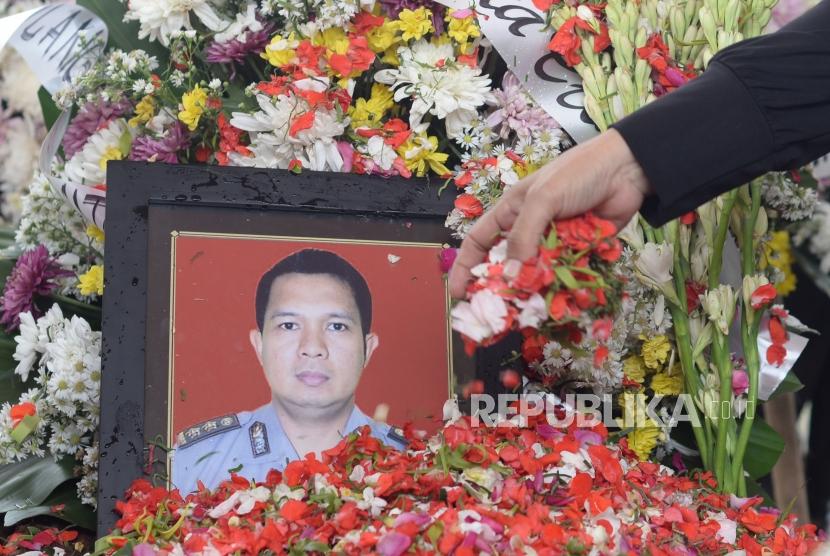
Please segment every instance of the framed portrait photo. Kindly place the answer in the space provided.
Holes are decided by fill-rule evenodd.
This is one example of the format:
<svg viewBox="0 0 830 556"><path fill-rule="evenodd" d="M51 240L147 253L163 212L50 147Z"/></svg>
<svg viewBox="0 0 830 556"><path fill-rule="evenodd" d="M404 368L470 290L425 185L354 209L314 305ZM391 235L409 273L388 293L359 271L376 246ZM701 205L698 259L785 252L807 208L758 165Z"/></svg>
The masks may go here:
<svg viewBox="0 0 830 556"><path fill-rule="evenodd" d="M449 320L450 303L442 257L454 242L444 224L456 193L442 183L341 174L117 162L109 166L106 226L107 242L101 430L99 530L114 523L113 504L133 480L142 476L187 494L200 482L211 489L233 472L253 480L264 480L269 469L282 469L291 461L333 447L346 435L364 427L384 444L405 448L404 425L432 433L442 426L446 405L474 380L490 390L498 389L498 372L508 352L501 348L468 357Z"/></svg>

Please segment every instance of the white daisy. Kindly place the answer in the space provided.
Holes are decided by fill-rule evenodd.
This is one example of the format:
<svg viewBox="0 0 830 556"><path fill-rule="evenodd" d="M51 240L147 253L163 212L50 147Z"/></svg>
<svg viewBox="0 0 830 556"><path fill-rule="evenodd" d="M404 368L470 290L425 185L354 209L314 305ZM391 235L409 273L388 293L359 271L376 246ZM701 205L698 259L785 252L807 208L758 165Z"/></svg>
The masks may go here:
<svg viewBox="0 0 830 556"><path fill-rule="evenodd" d="M197 17L200 22L212 31L221 31L228 27L229 23L221 18L208 0L130 0L128 9L124 17L124 21L138 21L140 25L138 38L142 39L147 38L161 42L164 46L168 46L174 32L192 28L190 17L191 13Z"/></svg>
<svg viewBox="0 0 830 556"><path fill-rule="evenodd" d="M65 167L65 172L70 181L79 184L94 186L105 183L106 173L107 160L123 158L123 139L131 140L131 128L124 119L114 119L107 127L102 129L91 136L81 151L77 152L67 163Z"/></svg>

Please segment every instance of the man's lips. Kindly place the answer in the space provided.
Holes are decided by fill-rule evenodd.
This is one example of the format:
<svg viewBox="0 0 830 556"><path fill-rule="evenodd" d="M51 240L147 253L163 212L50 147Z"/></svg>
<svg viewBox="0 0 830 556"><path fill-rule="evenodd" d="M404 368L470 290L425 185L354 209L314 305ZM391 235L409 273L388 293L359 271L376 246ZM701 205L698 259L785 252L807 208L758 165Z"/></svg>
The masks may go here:
<svg viewBox="0 0 830 556"><path fill-rule="evenodd" d="M297 374L296 377L303 383L308 386L318 386L329 380L329 378L327 374L321 372L311 371L304 371Z"/></svg>

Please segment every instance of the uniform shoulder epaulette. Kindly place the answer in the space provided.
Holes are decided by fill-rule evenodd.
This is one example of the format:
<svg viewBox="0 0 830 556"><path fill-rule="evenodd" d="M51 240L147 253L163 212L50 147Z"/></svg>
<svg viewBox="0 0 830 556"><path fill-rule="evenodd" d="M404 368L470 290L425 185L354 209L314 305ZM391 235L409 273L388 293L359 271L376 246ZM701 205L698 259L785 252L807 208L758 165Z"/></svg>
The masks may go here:
<svg viewBox="0 0 830 556"><path fill-rule="evenodd" d="M387 433L387 438L394 440L404 445L408 445L409 442L404 435L403 429L396 427L390 427Z"/></svg>
<svg viewBox="0 0 830 556"><path fill-rule="evenodd" d="M200 441L234 429L240 428L240 424L239 419L236 414L230 414L217 417L192 426L179 433L178 438L178 448L185 448L195 444Z"/></svg>

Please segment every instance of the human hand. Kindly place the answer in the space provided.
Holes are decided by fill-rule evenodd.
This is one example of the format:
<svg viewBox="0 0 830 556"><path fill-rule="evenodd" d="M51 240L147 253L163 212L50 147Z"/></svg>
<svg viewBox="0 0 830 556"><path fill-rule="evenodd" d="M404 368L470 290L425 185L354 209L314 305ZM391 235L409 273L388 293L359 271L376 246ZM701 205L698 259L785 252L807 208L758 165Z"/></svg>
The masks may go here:
<svg viewBox="0 0 830 556"><path fill-rule="evenodd" d="M507 190L494 207L487 211L473 227L464 240L449 276L450 293L453 297L462 298L471 275L470 269L483 261L485 256L502 232L508 232L508 260L505 265L506 274L518 272L521 262L536 254L541 235L552 220L573 217L589 211L614 223L618 230L627 224L640 207L650 189L647 178L622 137L616 130L611 129L596 137L565 152L539 170L523 179Z"/></svg>

